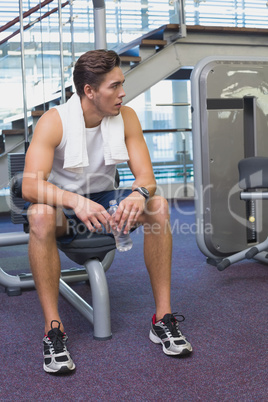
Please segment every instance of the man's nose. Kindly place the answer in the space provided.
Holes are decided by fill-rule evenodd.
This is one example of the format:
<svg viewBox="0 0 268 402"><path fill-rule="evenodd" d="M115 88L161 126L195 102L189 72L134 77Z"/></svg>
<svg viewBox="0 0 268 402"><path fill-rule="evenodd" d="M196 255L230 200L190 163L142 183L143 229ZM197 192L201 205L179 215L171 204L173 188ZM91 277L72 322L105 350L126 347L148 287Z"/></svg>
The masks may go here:
<svg viewBox="0 0 268 402"><path fill-rule="evenodd" d="M119 97L122 98L126 96L126 94L122 86Z"/></svg>

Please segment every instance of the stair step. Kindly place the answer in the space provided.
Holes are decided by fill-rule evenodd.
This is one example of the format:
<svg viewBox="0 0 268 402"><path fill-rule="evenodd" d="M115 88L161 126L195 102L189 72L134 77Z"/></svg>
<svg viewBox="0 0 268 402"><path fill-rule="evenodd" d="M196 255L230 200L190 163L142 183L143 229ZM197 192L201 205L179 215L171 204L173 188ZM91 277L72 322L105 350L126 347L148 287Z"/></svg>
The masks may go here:
<svg viewBox="0 0 268 402"><path fill-rule="evenodd" d="M70 99L71 97L74 93L75 92L69 91L65 91L66 95L66 100Z"/></svg>
<svg viewBox="0 0 268 402"><path fill-rule="evenodd" d="M143 39L141 42L140 46L158 46L162 47L166 45L167 43L167 41L166 40L154 39Z"/></svg>
<svg viewBox="0 0 268 402"><path fill-rule="evenodd" d="M2 129L2 134L4 134L6 136L19 135L23 135L25 134L25 130L23 129L4 129L3 131ZM29 134L32 134L32 127L29 127Z"/></svg>
<svg viewBox="0 0 268 402"><path fill-rule="evenodd" d="M40 117L46 112L43 110L33 110L31 113L32 117Z"/></svg>
<svg viewBox="0 0 268 402"><path fill-rule="evenodd" d="M179 30L179 24L167 24L165 27L166 30Z"/></svg>
<svg viewBox="0 0 268 402"><path fill-rule="evenodd" d="M120 60L123 62L133 62L137 63L141 61L141 57L135 56L120 56Z"/></svg>
<svg viewBox="0 0 268 402"><path fill-rule="evenodd" d="M165 40L163 37L165 33L169 35L172 34L179 32L179 25L177 24L166 24L152 31L147 33L141 37L134 40L115 50L119 53L119 55L129 54L129 52L133 52L133 50L138 51L138 49L142 41L146 39L153 40ZM138 54L135 55L138 56Z"/></svg>
<svg viewBox="0 0 268 402"><path fill-rule="evenodd" d="M146 38L151 39L155 39L155 40L159 39L160 40L165 38L166 34L171 35L169 34L174 34L179 32L179 25L177 24L167 24L146 34Z"/></svg>

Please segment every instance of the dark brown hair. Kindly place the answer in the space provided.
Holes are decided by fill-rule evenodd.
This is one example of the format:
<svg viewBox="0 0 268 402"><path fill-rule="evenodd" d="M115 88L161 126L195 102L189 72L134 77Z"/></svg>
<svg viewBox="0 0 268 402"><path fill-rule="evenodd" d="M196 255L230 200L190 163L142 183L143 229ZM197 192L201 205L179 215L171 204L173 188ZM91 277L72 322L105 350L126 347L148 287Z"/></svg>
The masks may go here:
<svg viewBox="0 0 268 402"><path fill-rule="evenodd" d="M73 75L73 79L74 83L77 93L80 97L84 96L84 88L87 83L92 86L94 90L97 90L102 82L104 81L105 75L116 67L120 67L120 59L117 53L111 50L92 50L94 51L89 51L80 56L75 65Z"/></svg>

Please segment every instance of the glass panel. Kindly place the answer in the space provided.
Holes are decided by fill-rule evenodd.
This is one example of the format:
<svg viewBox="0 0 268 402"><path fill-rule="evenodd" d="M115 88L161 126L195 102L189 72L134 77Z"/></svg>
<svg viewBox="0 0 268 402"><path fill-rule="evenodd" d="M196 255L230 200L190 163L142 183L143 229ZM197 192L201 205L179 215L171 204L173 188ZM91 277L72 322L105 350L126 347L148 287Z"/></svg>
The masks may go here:
<svg viewBox="0 0 268 402"><path fill-rule="evenodd" d="M267 28L268 7L268 3L265 1L232 0L219 1L200 0L186 0L185 4L186 24L191 25L226 26L242 27Z"/></svg>
<svg viewBox="0 0 268 402"><path fill-rule="evenodd" d="M165 80L158 83L151 88L128 103L136 112L140 120L153 165L154 171L158 184L183 182L185 179L184 173L188 182L193 180L193 164L192 143L190 97L190 81L186 80ZM126 164L122 164L119 168L121 181L121 186L129 185L133 181L133 177Z"/></svg>
<svg viewBox="0 0 268 402"><path fill-rule="evenodd" d="M42 105L51 100L60 98L61 92L61 74L60 57L58 0L38 0L23 0L23 13L34 8L34 12L26 17L23 22L25 28L24 33L26 77L27 107L30 116L31 110L38 105ZM0 86L1 94L5 93L7 97L1 97L0 104L0 129L11 128L13 120L23 113L21 73L20 36L19 32L20 28L18 19L19 13L19 7L18 0L1 1L0 8L0 16L1 26L3 30L0 34ZM112 48L120 42L125 43L130 41L153 29L176 19L176 1L160 0L151 1L147 0L136 1L132 0L106 0L107 40L108 48ZM75 0L71 3L62 1L62 26L64 79L66 88L72 86L72 68L75 61L81 54L94 48L94 34L93 5L91 0ZM5 25L16 18L17 20L15 24L6 29ZM18 94L15 99L7 94ZM8 38L8 42L2 42Z"/></svg>
<svg viewBox="0 0 268 402"><path fill-rule="evenodd" d="M23 110L22 87L21 73L18 69L17 63L18 59L16 60L9 57L10 52L14 53L17 49L11 50L11 46L5 44L1 46L0 71L1 71L0 88L1 97L0 98L0 121L2 129L8 128L10 124L8 119L14 116L20 114Z"/></svg>
<svg viewBox="0 0 268 402"><path fill-rule="evenodd" d="M38 8L34 13L24 19L24 25L27 29L24 30L24 43L25 51L24 55L26 79L27 107L29 111L36 107L54 99L59 99L61 96L61 73L60 56L59 33L59 16L57 8L57 2L53 1L42 8ZM21 64L20 35L18 34L1 44L1 48L0 69L1 73L0 80L0 89L2 94L5 93L6 97L1 97L0 104L0 128L6 128L11 122L11 118L14 120L18 119L18 115L23 112L21 80ZM70 29L70 6L67 1L62 9L64 69L64 76L65 86L71 85L72 65L73 59ZM20 31L18 21L14 26L3 32L1 36L9 37L14 32ZM24 12L33 4L29 1L27 4L27 8ZM18 95L15 98L14 93Z"/></svg>

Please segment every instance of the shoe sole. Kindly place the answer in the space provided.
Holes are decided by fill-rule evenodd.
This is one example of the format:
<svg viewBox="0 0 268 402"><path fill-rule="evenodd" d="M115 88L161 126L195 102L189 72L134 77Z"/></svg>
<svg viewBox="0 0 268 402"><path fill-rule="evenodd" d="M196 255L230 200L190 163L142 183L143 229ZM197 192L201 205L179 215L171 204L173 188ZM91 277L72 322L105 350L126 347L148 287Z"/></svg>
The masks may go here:
<svg viewBox="0 0 268 402"><path fill-rule="evenodd" d="M191 353L192 351L192 347L188 348L183 347L180 352L174 352L167 350L164 344L158 336L154 335L152 331L150 329L149 338L154 344L162 344L162 348L164 353L167 355L171 356L186 355Z"/></svg>
<svg viewBox="0 0 268 402"><path fill-rule="evenodd" d="M48 367L44 364L43 367L44 371L51 374L64 374L69 373L74 370L76 366L75 367L75 363L70 369L68 366L63 366L58 370L54 370Z"/></svg>

